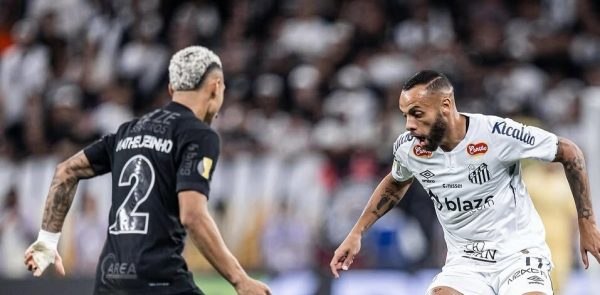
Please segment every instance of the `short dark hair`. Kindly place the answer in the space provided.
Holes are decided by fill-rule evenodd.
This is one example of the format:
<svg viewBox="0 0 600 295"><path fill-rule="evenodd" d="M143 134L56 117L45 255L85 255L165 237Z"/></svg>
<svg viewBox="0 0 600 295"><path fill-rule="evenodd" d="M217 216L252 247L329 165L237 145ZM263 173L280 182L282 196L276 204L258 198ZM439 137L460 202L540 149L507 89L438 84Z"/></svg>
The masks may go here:
<svg viewBox="0 0 600 295"><path fill-rule="evenodd" d="M424 70L417 73L407 80L402 87L402 91L407 91L418 85L427 84L427 90L434 91L444 89L452 89L453 87L447 77L443 74L439 72L431 70Z"/></svg>
<svg viewBox="0 0 600 295"><path fill-rule="evenodd" d="M198 90L203 84L206 79L206 78L213 70L217 69L222 71L222 69L220 65L215 62L209 64L205 71L200 78L200 79L196 85L194 86L192 90Z"/></svg>

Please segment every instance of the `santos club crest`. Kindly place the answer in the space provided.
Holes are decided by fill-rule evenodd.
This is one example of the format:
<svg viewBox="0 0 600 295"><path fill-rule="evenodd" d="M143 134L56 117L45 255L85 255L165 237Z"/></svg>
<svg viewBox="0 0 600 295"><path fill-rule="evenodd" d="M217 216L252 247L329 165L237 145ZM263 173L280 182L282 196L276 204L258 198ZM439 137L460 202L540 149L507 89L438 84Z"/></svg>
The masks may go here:
<svg viewBox="0 0 600 295"><path fill-rule="evenodd" d="M491 176L486 163L482 163L482 164L472 170L471 171L468 176L469 181L472 183L478 184L482 184L490 180Z"/></svg>

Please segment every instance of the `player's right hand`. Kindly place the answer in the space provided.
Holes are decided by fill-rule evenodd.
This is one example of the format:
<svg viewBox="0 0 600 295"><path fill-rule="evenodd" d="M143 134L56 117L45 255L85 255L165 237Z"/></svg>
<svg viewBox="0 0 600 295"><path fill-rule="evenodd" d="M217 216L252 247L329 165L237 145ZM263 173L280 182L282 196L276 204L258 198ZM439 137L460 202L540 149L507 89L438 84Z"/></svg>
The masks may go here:
<svg viewBox="0 0 600 295"><path fill-rule="evenodd" d="M239 283L235 286L236 292L240 295L272 295L271 291L267 285L262 282L248 277L248 278Z"/></svg>
<svg viewBox="0 0 600 295"><path fill-rule="evenodd" d="M339 278L338 270L348 270L353 261L355 257L359 252L361 247L361 234L354 234L351 232L337 249L335 250L334 255L330 263L331 271L335 278Z"/></svg>
<svg viewBox="0 0 600 295"><path fill-rule="evenodd" d="M24 262L27 267L29 271L32 271L34 276L37 277L41 276L46 268L53 263L58 273L64 276L65 272L61 257L60 256L57 251L49 247L45 242L38 240L31 245L25 252Z"/></svg>

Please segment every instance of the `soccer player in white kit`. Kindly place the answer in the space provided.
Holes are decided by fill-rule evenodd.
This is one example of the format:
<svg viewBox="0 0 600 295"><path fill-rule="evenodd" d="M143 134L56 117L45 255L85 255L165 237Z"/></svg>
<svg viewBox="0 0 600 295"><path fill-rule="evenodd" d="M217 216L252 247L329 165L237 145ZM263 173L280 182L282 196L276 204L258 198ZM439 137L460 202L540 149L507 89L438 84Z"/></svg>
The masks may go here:
<svg viewBox="0 0 600 295"><path fill-rule="evenodd" d="M520 160L529 158L562 163L573 194L578 214L580 237L580 250L585 268L589 266L587 251L600 262L600 233L597 228L591 204L588 177L582 152L573 142L538 128L524 125L512 120L478 114L459 113L456 107L451 83L443 74L433 71L420 71L404 84L399 100L399 108L406 118L407 132L399 136L393 146L394 161L391 171L378 185L354 227L336 251L330 265L333 276L339 277L338 270L347 270L361 248L361 238L365 231L399 202L415 177L420 182L431 198L444 233L448 251L445 265L427 290L427 294L553 294L549 273L552 267L550 252L545 241L544 227L521 178Z"/></svg>

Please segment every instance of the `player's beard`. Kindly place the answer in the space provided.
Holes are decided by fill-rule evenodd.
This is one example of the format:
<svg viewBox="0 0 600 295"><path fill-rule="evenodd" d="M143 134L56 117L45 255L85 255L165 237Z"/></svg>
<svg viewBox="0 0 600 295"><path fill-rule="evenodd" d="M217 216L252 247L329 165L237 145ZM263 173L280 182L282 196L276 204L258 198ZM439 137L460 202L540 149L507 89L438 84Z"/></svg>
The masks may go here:
<svg viewBox="0 0 600 295"><path fill-rule="evenodd" d="M447 125L440 113L438 113L435 121L432 127L429 135L427 139L427 144L422 148L429 151L435 151L440 144L445 134L447 127Z"/></svg>

